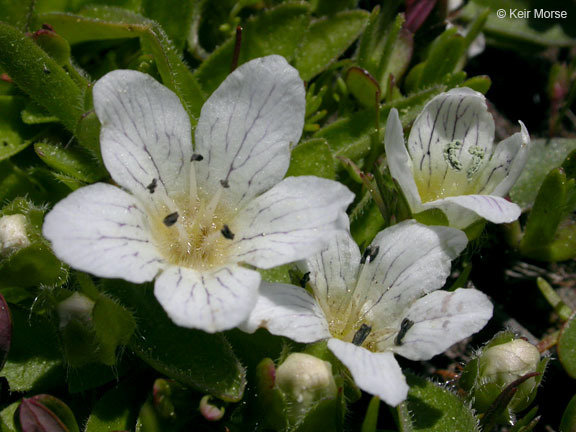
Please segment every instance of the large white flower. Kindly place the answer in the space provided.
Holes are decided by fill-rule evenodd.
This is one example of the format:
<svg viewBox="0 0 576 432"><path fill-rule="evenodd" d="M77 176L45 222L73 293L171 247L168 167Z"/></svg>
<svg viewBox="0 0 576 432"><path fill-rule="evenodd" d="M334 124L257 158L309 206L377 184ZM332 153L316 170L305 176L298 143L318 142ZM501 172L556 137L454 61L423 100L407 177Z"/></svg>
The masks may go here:
<svg viewBox="0 0 576 432"><path fill-rule="evenodd" d="M79 189L57 204L46 217L43 234L51 241L56 255L75 268L101 277L121 278L137 284L155 279L155 295L173 321L182 326L213 332L234 327L248 316L256 301L260 282L259 273L243 265L268 268L305 258L320 250L335 230L343 228L348 220L344 211L353 198L352 193L339 183L310 176L283 179L289 165L290 145L298 142L303 126L305 107L304 86L296 71L281 56L270 56L246 63L233 72L204 104L195 133L195 145L193 151L190 121L177 96L147 75L134 71L121 70L109 73L94 85L94 105L101 124L101 149L104 162L113 179L121 188L101 183Z"/></svg>
<svg viewBox="0 0 576 432"><path fill-rule="evenodd" d="M458 341L480 330L492 316L492 304L484 294L474 289L458 289L452 292L437 291L444 283L450 271L451 261L462 251L467 242L465 234L458 230L446 227L429 227L409 220L380 232L361 257L359 248L347 232L339 232L334 235L327 249L304 262L303 269L314 294L293 285L263 283L258 302L249 319L240 328L251 333L260 327L267 328L271 333L288 337L302 343L308 343L328 339L327 346L350 371L357 385L367 392L378 396L387 403L394 406L406 399L408 388L400 367L394 357L394 352L412 360L426 360L442 352Z"/></svg>
<svg viewBox="0 0 576 432"><path fill-rule="evenodd" d="M388 118L385 137L385 145L389 168L392 176L399 184L413 213L418 213L431 208L439 208L445 213L452 227L465 228L478 219L483 218L495 223L506 223L517 219L521 212L519 207L503 198L514 184L526 163L529 137L526 127L520 122L521 132L515 134L500 143L494 148L494 120L488 112L484 95L467 88L457 88L441 94L432 99L417 118L411 130L406 149L402 128L397 111L393 109Z"/></svg>

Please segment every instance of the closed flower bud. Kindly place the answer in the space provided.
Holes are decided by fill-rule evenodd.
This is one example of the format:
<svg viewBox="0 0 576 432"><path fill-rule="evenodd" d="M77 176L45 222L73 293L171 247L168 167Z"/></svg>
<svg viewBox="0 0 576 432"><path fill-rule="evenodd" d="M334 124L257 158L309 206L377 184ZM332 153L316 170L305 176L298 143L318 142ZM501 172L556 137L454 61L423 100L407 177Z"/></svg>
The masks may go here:
<svg viewBox="0 0 576 432"><path fill-rule="evenodd" d="M30 245L30 241L27 234L27 222L26 217L22 214L13 214L0 217L0 255L6 255L10 253L26 247Z"/></svg>
<svg viewBox="0 0 576 432"><path fill-rule="evenodd" d="M66 327L72 320L76 320L82 323L86 324L90 322L94 305L94 301L87 297L77 292L76 292L57 305L57 310L60 321L60 328Z"/></svg>
<svg viewBox="0 0 576 432"><path fill-rule="evenodd" d="M276 386L283 394L286 402L286 406L290 407L290 411L291 416L296 417L304 413L314 405L322 400L329 398L335 398L337 394L337 387L332 374L332 368L331 364L311 355L302 353L293 353L276 369Z"/></svg>
<svg viewBox="0 0 576 432"><path fill-rule="evenodd" d="M494 346L487 349L480 358L480 373L486 380L506 386L515 380L531 372L535 372L540 360L540 353L536 347L523 339L516 339L504 344Z"/></svg>
<svg viewBox="0 0 576 432"><path fill-rule="evenodd" d="M480 413L496 410L500 412L498 422L502 424L509 423L514 418L514 414L529 407L534 398L547 362L547 358L541 359L540 353L536 347L523 339L514 339L514 335L507 331L494 338L479 354L478 357L469 362L465 367L459 384L462 389L468 391L475 409Z"/></svg>

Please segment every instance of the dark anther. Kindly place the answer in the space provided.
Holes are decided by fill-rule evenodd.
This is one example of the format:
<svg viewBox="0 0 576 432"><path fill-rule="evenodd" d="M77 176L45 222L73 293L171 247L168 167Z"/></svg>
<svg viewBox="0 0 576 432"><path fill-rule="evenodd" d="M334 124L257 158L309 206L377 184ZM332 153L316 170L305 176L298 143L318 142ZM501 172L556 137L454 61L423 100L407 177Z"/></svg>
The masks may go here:
<svg viewBox="0 0 576 432"><path fill-rule="evenodd" d="M300 281L300 284L302 288L305 288L307 283L310 281L310 272L306 272L302 277Z"/></svg>
<svg viewBox="0 0 576 432"><path fill-rule="evenodd" d="M369 258L369 262L373 262L374 258L375 259L379 252L379 246L368 246L365 250L361 258L361 264L365 264Z"/></svg>
<svg viewBox="0 0 576 432"><path fill-rule="evenodd" d="M367 325L364 322L356 332L353 338L352 343L357 346L360 346L366 339L369 335L371 331L372 327Z"/></svg>
<svg viewBox="0 0 576 432"><path fill-rule="evenodd" d="M157 180L158 179L154 178L151 183L147 186L147 188L152 195L154 193L157 186Z"/></svg>
<svg viewBox="0 0 576 432"><path fill-rule="evenodd" d="M196 154L196 153L191 155L191 161L201 161L205 158L200 154Z"/></svg>
<svg viewBox="0 0 576 432"><path fill-rule="evenodd" d="M394 340L394 343L398 346L402 345L402 341L408 331L414 324L414 322L407 318L404 318L401 323L399 332Z"/></svg>
<svg viewBox="0 0 576 432"><path fill-rule="evenodd" d="M164 218L163 223L168 227L169 227L175 224L178 219L179 215L178 212L175 212L168 215Z"/></svg>
<svg viewBox="0 0 576 432"><path fill-rule="evenodd" d="M232 240L234 239L235 235L230 229L228 226L229 225L224 225L222 229L221 230L222 235L227 239Z"/></svg>
<svg viewBox="0 0 576 432"><path fill-rule="evenodd" d="M228 180L222 179L224 180L220 180L220 184L225 188L229 188L229 184Z"/></svg>

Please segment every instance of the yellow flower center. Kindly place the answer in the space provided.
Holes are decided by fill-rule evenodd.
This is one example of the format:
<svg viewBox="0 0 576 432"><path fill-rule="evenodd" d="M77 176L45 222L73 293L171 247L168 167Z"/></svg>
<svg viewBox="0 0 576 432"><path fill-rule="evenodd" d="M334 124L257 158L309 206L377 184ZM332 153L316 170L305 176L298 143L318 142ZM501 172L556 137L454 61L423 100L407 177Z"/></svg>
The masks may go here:
<svg viewBox="0 0 576 432"><path fill-rule="evenodd" d="M353 343L366 349L373 352L378 352L383 351L386 346L393 342L393 336L397 333L397 329L388 327L385 322L372 322L361 318L362 314L359 309L352 305L345 314L326 312L330 332L332 336L343 341Z"/></svg>
<svg viewBox="0 0 576 432"><path fill-rule="evenodd" d="M172 264L202 270L212 269L226 264L233 247L234 229L232 224L234 217L234 212L230 210L221 202L216 203L203 197L199 197L194 200L186 199L174 199L176 210L163 205L159 211L150 212L151 229L156 245L165 259Z"/></svg>
<svg viewBox="0 0 576 432"><path fill-rule="evenodd" d="M427 165L422 170L414 169L414 177L417 188L423 203L429 202L452 196L468 195L477 193L478 189L478 185L479 173L484 165L485 153L484 149L476 146L471 146L462 154L462 143L458 140L447 143L443 151L444 156L442 162L435 161L430 172Z"/></svg>

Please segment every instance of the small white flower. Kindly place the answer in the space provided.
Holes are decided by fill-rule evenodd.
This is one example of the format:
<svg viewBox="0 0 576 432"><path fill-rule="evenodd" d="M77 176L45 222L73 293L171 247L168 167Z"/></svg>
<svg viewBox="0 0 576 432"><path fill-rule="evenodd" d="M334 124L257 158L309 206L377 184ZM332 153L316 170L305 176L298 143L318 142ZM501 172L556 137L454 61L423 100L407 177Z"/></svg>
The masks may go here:
<svg viewBox="0 0 576 432"><path fill-rule="evenodd" d="M387 403L395 406L406 398L408 389L404 376L393 354L397 353L411 360L426 360L442 352L458 341L480 330L492 316L492 304L484 294L474 289L458 289L454 292L436 291L442 286L450 272L450 263L464 248L467 242L465 234L458 230L446 227L428 227L413 221L406 221L380 232L361 257L358 247L347 232L339 232L334 235L327 249L307 260L303 266L303 271L309 272L309 282L313 291L313 297L304 289L290 285L263 283L258 302L249 319L241 328L251 333L261 326L267 328L271 333L288 337L305 344L328 338L328 347L350 371L357 385L367 392L378 396Z"/></svg>
<svg viewBox="0 0 576 432"><path fill-rule="evenodd" d="M311 176L283 178L289 165L290 145L298 142L303 127L305 108L304 86L296 71L280 56L271 56L248 62L234 71L204 104L195 133L195 145L193 151L190 121L177 96L147 75L135 71L121 70L109 73L94 85L94 106L101 123L101 149L104 162L114 181L122 188L100 183L81 188L56 205L46 217L43 233L52 243L55 254L74 268L107 278L121 278L137 284L155 279L155 295L172 320L179 325L214 332L232 328L247 318L257 299L260 274L242 264L266 269L304 258L320 250L329 236L348 222L344 211L353 198L352 193L339 183Z"/></svg>
<svg viewBox="0 0 576 432"><path fill-rule="evenodd" d="M417 118L411 130L406 149L402 128L397 112L394 108L389 115L386 128L385 145L389 168L392 176L399 184L413 213L418 213L431 208L439 208L445 213L451 226L463 229L480 218L496 223L508 223L518 218L521 212L519 207L503 198L515 183L526 163L529 137L526 127L520 122L521 132L515 134L500 143L494 148L494 122L492 116L488 113L484 95L467 88L457 88L441 94L432 99Z"/></svg>

